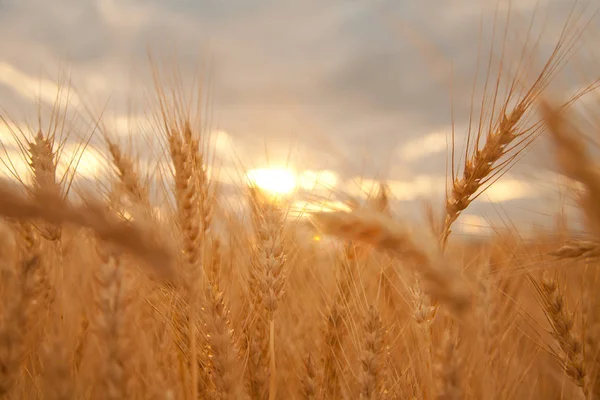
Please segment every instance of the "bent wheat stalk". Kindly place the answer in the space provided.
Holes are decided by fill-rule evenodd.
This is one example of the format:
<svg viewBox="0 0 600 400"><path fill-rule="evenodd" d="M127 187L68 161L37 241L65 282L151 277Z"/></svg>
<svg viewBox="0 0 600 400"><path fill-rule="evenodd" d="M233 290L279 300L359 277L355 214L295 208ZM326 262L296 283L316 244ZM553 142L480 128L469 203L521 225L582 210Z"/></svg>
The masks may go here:
<svg viewBox="0 0 600 400"><path fill-rule="evenodd" d="M379 213L374 213L367 210L361 210L352 212L324 212L312 214L312 219L315 225L325 233L349 240L363 242L371 245L380 250L389 251L396 257L415 269L422 277L423 283L431 294L447 304L458 314L464 312L470 304L470 296L467 283L462 273L443 257L441 253L435 238L411 228L408 224L399 222Z"/></svg>
<svg viewBox="0 0 600 400"><path fill-rule="evenodd" d="M560 108L555 108L545 101L540 103L540 111L544 118L548 131L555 146L557 161L563 173L570 178L584 185L584 190L579 200L586 217L595 237L600 237L600 207L597 206L600 199L600 170L598 165L590 155L586 146L583 133L567 118Z"/></svg>
<svg viewBox="0 0 600 400"><path fill-rule="evenodd" d="M600 244L592 241L577 240L579 241L572 241L567 243L558 249L549 253L549 255L553 256L559 259L568 259L585 258L598 257L600 254Z"/></svg>
<svg viewBox="0 0 600 400"><path fill-rule="evenodd" d="M0 215L19 220L41 219L46 222L59 225L67 223L93 230L99 238L123 248L139 257L152 267L152 272L166 281L174 282L176 277L172 265L172 254L168 249L152 240L139 224L122 221L109 214L101 204L91 200L80 206L70 204L54 193L42 190L37 191L31 198L25 196L10 188L8 184L0 182Z"/></svg>

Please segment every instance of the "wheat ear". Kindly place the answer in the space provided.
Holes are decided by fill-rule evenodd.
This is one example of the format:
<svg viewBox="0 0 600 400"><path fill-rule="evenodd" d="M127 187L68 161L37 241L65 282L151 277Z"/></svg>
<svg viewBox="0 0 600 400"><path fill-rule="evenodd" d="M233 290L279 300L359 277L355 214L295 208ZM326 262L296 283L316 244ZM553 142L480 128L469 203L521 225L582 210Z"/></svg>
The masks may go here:
<svg viewBox="0 0 600 400"><path fill-rule="evenodd" d="M583 346L582 340L575 334L573 325L574 321L573 315L568 311L565 299L556 279L551 279L545 273L540 280L529 278L539 296L544 312L552 330L552 334L559 346L560 350L557 358L560 360L565 372L574 383L581 388L586 400L589 396L588 387L586 383L586 369L584 361Z"/></svg>
<svg viewBox="0 0 600 400"><path fill-rule="evenodd" d="M376 307L371 305L368 309L364 324L364 337L363 348L361 356L361 372L359 378L359 398L364 400L377 399L381 398L383 387L383 375L382 371L384 362L384 347L385 343L384 336L385 331L378 311Z"/></svg>

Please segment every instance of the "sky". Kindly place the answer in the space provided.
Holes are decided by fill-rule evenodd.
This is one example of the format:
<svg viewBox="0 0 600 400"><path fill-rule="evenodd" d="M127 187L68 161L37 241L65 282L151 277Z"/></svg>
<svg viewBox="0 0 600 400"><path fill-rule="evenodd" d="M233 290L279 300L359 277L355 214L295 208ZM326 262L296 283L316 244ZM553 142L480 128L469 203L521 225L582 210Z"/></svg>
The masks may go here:
<svg viewBox="0 0 600 400"><path fill-rule="evenodd" d="M133 135L141 161L152 169L153 154L145 145L154 141L146 113L153 94L152 68L148 55L166 76L177 68L183 89L194 92L200 66L209 64L211 127L222 172L232 170L240 163L250 169L289 165L301 180L312 179L321 171L335 189L357 196L380 179L389 183L397 210L410 215L424 199L434 199L440 206L445 187L448 137L454 126L458 143L465 137L475 80L481 83L490 43L495 43L495 68L499 66L506 16L511 15L505 50L505 80L518 68L519 52L527 37L539 41L531 71L542 65L567 22L574 0L476 1L472 0L370 1L339 0L317 1L234 0L220 1L176 0L167 1L149 0L0 0L0 106L17 126L36 125L36 101L47 109L55 102L57 80L67 77L75 91L70 95L71 108L95 117L101 116L109 130L126 142ZM542 140L493 188L474 202L460 223L465 234L482 233L481 227L505 214L527 224L543 221L557 208L557 176ZM573 66L557 74L555 93L570 93L596 77L590 74L597 66L593 48L584 44L598 42L600 19L592 20L579 43L586 50L572 52ZM94 138L81 173L84 179L93 179L101 168L101 140ZM580 0L577 10L589 10L578 18L580 26L589 21L594 8ZM11 150L11 141L6 128L0 129L0 138ZM475 95L475 103L481 99L481 85ZM494 17L499 25L494 35ZM484 61L478 61L478 54L484 54ZM533 17L532 31L527 33Z"/></svg>

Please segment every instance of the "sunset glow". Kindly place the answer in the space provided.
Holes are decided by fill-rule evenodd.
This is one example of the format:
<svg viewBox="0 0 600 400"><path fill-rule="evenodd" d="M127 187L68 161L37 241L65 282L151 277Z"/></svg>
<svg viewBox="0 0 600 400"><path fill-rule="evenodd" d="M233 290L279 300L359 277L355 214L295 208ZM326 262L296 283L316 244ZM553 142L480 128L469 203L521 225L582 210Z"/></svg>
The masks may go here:
<svg viewBox="0 0 600 400"><path fill-rule="evenodd" d="M286 168L263 168L248 171L247 176L251 183L269 194L278 195L286 195L292 193L296 189L297 183L296 173Z"/></svg>
<svg viewBox="0 0 600 400"><path fill-rule="evenodd" d="M305 218L309 217L311 213L318 212L348 211L350 211L348 205L340 201L327 200L315 202L299 200L294 203L292 208L289 212L289 216L296 218Z"/></svg>

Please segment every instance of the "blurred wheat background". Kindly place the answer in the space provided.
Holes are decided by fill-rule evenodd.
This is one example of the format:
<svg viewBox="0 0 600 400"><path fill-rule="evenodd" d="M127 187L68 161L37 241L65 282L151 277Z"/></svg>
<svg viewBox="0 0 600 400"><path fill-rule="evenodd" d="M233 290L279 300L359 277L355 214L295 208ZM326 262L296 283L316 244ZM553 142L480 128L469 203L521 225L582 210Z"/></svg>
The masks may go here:
<svg viewBox="0 0 600 400"><path fill-rule="evenodd" d="M174 2L162 20L155 14L164 5L100 1L90 8L61 0L62 12L53 14L40 2L2 2L4 30L14 28L15 43L34 37L28 55L3 40L6 57L0 64L2 87L0 213L0 398L18 399L600 399L600 309L598 259L600 247L600 175L595 156L600 125L600 78L594 53L598 38L597 4L567 1L492 3L455 0L452 7L432 9L429 21L447 12L433 32L469 42L464 54L443 48L414 30L415 24L394 17L399 10L423 17L409 6L324 6L258 4L267 12L244 11L239 36L266 38L271 28L295 43L310 43L315 65L333 70L329 81L312 82L317 67L286 46L273 48L283 61L269 59L292 78L288 87L277 70L260 70L261 48L233 47L249 60L237 75L226 50L235 36L218 36L210 53L191 71L189 60L199 52L186 40L176 44L179 62L154 53L127 86L109 73L92 75L78 88L76 73L63 66L56 80L16 67L20 57L50 61L53 54L39 38L49 34L36 24L46 11L65 23L61 32L68 35L80 73L87 68L75 36L92 35L98 17L115 32L84 43L106 46L131 42L137 32L157 26L148 36L152 45L168 44L167 30L188 34L185 2ZM346 29L367 14L384 29L353 30L349 37L368 36L360 45L377 50L345 58L327 49L327 22L342 20ZM381 44L384 31L388 40L411 39L414 57L422 57L425 74L403 53L386 54L397 42ZM202 20L213 29L227 6L206 7ZM276 17L282 12L309 18L295 27ZM96 21L80 32L68 31L80 17ZM29 14L24 26L6 18L11 15ZM304 133L281 132L292 120ZM399 86L408 91L383 105ZM466 19L479 20L471 31L463 28ZM332 92L349 102L331 105ZM322 114L340 121L336 132ZM305 125L295 117L315 114ZM233 90L239 84L248 94Z"/></svg>

